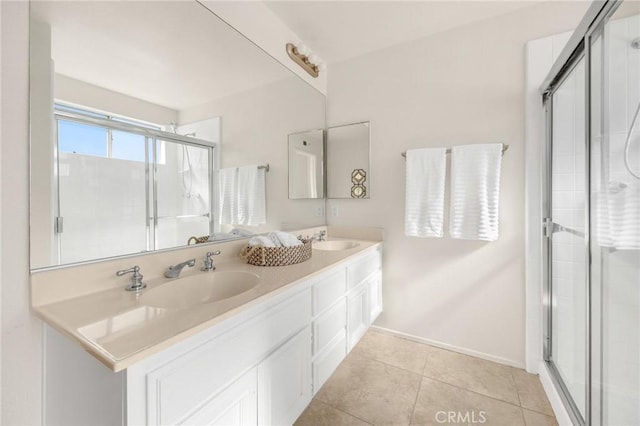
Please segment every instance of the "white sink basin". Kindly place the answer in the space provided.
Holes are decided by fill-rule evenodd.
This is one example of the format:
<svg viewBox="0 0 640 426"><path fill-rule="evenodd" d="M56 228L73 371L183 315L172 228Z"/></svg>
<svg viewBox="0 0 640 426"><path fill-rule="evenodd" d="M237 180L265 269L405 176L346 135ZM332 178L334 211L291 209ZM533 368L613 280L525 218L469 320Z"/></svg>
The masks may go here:
<svg viewBox="0 0 640 426"><path fill-rule="evenodd" d="M335 241L324 241L316 242L312 244L312 248L317 250L332 251L337 251L351 249L359 246L361 244L351 241L347 241L337 240Z"/></svg>
<svg viewBox="0 0 640 426"><path fill-rule="evenodd" d="M249 272L237 271L215 271L177 279L145 292L140 296L140 303L149 307L181 309L221 301L238 295L250 290L256 286L260 280L259 276Z"/></svg>

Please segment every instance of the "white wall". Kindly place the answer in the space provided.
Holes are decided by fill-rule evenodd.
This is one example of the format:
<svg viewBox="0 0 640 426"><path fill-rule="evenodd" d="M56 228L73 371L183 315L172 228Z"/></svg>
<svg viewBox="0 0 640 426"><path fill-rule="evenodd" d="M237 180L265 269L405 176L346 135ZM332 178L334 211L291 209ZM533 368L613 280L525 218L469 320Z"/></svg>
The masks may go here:
<svg viewBox="0 0 640 426"><path fill-rule="evenodd" d="M2 266L1 273L2 352L1 363L2 388L1 423L7 425L39 424L41 420L41 362L42 356L41 333L41 323L29 314L29 239L28 228L29 212L28 199L29 189L28 164L29 112L28 108L29 12L29 2L2 1L1 44L2 71L1 78L2 106L1 129L1 158L0 201L2 205L0 228L2 233L0 262Z"/></svg>
<svg viewBox="0 0 640 426"><path fill-rule="evenodd" d="M328 212L337 205L339 217L329 216L330 225L384 226L385 230L384 290L385 310L376 325L444 346L514 365L523 366L525 357L524 216L524 53L526 41L570 29L576 25L587 8L583 3L544 4L331 65L328 86L328 125L371 120L371 200L329 200ZM446 236L442 239L419 239L405 237L403 233L405 165L400 153L408 148L445 146L484 142L503 142L511 145L504 158L502 169L500 239L493 243L453 240Z"/></svg>
<svg viewBox="0 0 640 426"><path fill-rule="evenodd" d="M270 164L270 171L266 174L267 224L255 227L247 227L253 232L264 232L276 229L288 229L325 223L324 214L317 216L318 208L324 211L324 199L288 200L288 134L324 127L325 99L321 94L296 77L292 76L278 82L239 94L219 99L198 107L180 111L180 126L213 117L220 117L222 131L221 168L254 165Z"/></svg>

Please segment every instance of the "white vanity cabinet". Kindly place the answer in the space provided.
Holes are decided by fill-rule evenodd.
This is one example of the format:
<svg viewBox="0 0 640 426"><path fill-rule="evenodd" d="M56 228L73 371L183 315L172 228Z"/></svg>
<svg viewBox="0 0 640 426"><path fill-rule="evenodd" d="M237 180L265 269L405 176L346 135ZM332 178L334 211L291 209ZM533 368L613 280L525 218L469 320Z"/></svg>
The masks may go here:
<svg viewBox="0 0 640 426"><path fill-rule="evenodd" d="M45 424L103 424L158 425L190 424L207 425L285 425L293 423L363 334L381 310L381 254L379 248L372 248L351 259L342 262L314 277L293 286L155 354L141 360L123 371L113 373L94 360L68 339L47 327L45 366Z"/></svg>

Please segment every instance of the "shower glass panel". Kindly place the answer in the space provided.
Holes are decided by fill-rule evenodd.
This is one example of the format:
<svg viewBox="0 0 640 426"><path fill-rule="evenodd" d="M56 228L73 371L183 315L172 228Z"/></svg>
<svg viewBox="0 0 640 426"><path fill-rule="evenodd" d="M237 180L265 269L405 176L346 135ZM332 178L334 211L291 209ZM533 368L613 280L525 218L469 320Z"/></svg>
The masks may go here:
<svg viewBox="0 0 640 426"><path fill-rule="evenodd" d="M605 24L598 29L591 42L591 106L591 239L590 243L591 255L592 311L598 315L593 322L593 372L592 376L593 398L592 424L615 425L640 425L640 117L640 2L625 2Z"/></svg>
<svg viewBox="0 0 640 426"><path fill-rule="evenodd" d="M545 359L555 385L574 423L590 425L640 425L640 1L606 1L594 3L561 54L563 61L555 64L544 88L548 125L550 171L546 175L548 179L545 235L549 238L545 247L546 284L545 289Z"/></svg>
<svg viewBox="0 0 640 426"><path fill-rule="evenodd" d="M551 254L551 352L549 357L575 405L583 418L585 413L586 375L585 365L586 351L586 289L585 196L585 63L584 58L579 61L554 93L552 101L551 192L551 219L552 223Z"/></svg>
<svg viewBox="0 0 640 426"><path fill-rule="evenodd" d="M210 164L213 164L213 152L211 148L167 141L156 140L156 166L155 170L156 180L157 220L156 235L156 247L160 249L175 246L186 245L191 236L202 237L210 234L211 224L211 205Z"/></svg>

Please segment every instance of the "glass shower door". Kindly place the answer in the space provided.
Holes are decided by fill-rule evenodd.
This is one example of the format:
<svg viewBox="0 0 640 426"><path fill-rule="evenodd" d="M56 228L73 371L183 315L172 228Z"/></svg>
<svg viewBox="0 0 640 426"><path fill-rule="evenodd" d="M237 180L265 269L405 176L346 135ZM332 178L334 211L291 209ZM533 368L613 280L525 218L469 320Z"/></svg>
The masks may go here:
<svg viewBox="0 0 640 426"><path fill-rule="evenodd" d="M155 198L156 206L152 211L157 211L156 238L156 248L160 249L170 247L186 245L191 237L201 237L210 235L213 231L211 211L211 180L210 173L213 163L213 149L209 147L191 145L177 142L157 139L156 144L155 169Z"/></svg>
<svg viewBox="0 0 640 426"><path fill-rule="evenodd" d="M625 2L598 31L591 42L592 97L591 132L591 251L592 311L598 315L592 323L594 337L592 386L594 390L593 405L593 424L612 425L640 425L640 116L640 11L640 2Z"/></svg>
<svg viewBox="0 0 640 426"><path fill-rule="evenodd" d="M549 262L550 312L550 339L548 343L546 357L556 371L556 376L564 387L575 412L584 419L587 375L586 368L587 346L587 302L585 214L585 131L586 127L585 112L585 59L581 58L554 93L552 99L551 166L550 181L551 199L550 220L547 231L550 236Z"/></svg>

